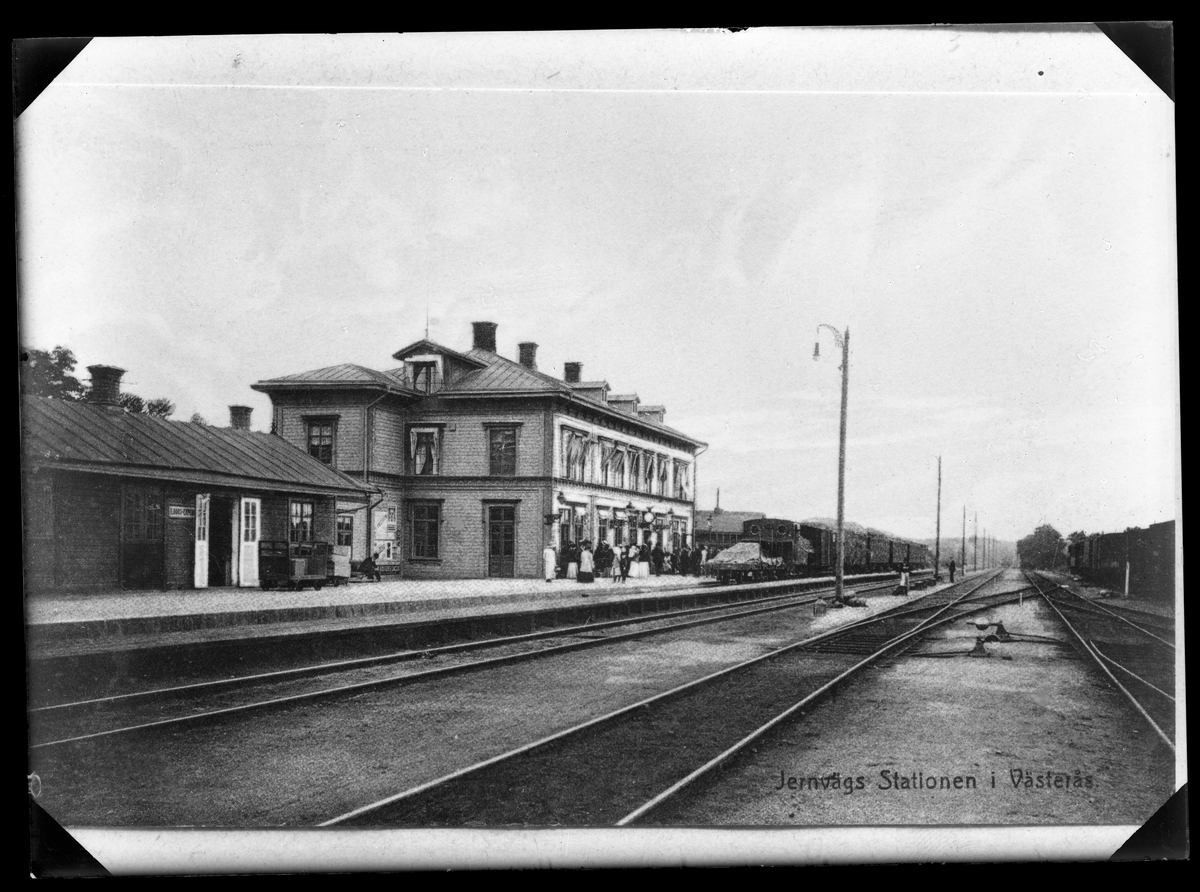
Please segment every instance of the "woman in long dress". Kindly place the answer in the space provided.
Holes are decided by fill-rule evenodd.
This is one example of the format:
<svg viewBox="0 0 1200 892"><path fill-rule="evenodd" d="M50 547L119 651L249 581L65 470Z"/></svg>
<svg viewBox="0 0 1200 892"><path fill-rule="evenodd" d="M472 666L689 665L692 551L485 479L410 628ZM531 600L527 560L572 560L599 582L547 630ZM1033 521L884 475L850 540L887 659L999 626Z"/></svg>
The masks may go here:
<svg viewBox="0 0 1200 892"><path fill-rule="evenodd" d="M577 579L579 567L579 550L576 545L570 544L567 548L567 579Z"/></svg>
<svg viewBox="0 0 1200 892"><path fill-rule="evenodd" d="M581 549L578 579L581 583L592 583L594 580L594 556L589 542L585 541Z"/></svg>
<svg viewBox="0 0 1200 892"><path fill-rule="evenodd" d="M546 583L552 582L556 578L557 562L557 554L553 545L548 543L543 552L544 574Z"/></svg>

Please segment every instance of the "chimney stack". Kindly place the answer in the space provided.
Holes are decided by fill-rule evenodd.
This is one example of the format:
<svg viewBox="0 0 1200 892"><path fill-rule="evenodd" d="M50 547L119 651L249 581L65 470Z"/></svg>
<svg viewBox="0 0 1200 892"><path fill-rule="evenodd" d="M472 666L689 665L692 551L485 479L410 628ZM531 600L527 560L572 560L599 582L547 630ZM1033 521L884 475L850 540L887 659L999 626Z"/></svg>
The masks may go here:
<svg viewBox="0 0 1200 892"><path fill-rule="evenodd" d="M473 322L473 348L485 350L496 353L496 336L497 324L492 322Z"/></svg>
<svg viewBox="0 0 1200 892"><path fill-rule="evenodd" d="M250 423L252 408L247 406L235 405L229 406L230 416L230 427L235 430L250 430Z"/></svg>
<svg viewBox="0 0 1200 892"><path fill-rule="evenodd" d="M582 363L578 362L568 362L564 364L564 380L568 383L577 383L581 382Z"/></svg>
<svg viewBox="0 0 1200 892"><path fill-rule="evenodd" d="M537 343L526 342L518 344L519 352L519 361L521 365L531 370L536 371L537 367L536 362L536 357Z"/></svg>
<svg viewBox="0 0 1200 892"><path fill-rule="evenodd" d="M117 367L102 365L93 365L88 367L91 377L91 388L88 395L88 401L101 406L120 407L120 382L125 370Z"/></svg>

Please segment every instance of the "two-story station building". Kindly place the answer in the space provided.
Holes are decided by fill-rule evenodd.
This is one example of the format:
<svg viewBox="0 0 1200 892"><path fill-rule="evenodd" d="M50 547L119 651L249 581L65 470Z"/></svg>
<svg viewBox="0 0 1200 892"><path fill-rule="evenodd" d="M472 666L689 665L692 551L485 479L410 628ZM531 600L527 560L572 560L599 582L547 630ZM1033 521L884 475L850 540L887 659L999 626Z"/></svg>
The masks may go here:
<svg viewBox="0 0 1200 892"><path fill-rule="evenodd" d="M516 362L496 353L496 323L476 322L471 350L460 352L424 338L394 353L397 366L384 372L347 364L264 380L251 386L272 398L274 431L312 456L383 494L364 513L348 502L338 514L337 542L352 545L355 561L376 553L380 567L416 578L533 577L539 575L545 544L660 542L667 551L692 541L696 458L706 445L664 424L664 407L641 405L637 394L614 395L605 381L583 381L580 363L566 363L563 380L537 371L535 343L520 343Z"/></svg>

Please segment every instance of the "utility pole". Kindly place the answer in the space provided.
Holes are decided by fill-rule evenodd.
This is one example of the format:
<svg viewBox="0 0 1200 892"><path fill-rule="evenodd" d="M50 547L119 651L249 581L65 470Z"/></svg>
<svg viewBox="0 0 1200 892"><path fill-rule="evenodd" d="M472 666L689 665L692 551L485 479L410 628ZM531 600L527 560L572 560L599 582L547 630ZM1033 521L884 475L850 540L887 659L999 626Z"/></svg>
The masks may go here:
<svg viewBox="0 0 1200 892"><path fill-rule="evenodd" d="M964 504L963 508L962 523L962 538L960 564L961 570L965 574L965 539L966 517L966 509Z"/></svg>
<svg viewBox="0 0 1200 892"><path fill-rule="evenodd" d="M978 552L978 514L976 510L974 518L973 554L973 570L978 570L979 557Z"/></svg>
<svg viewBox="0 0 1200 892"><path fill-rule="evenodd" d="M844 560L845 556L844 523L845 466L847 422L849 335L848 326L842 334L837 329L825 324L819 324L817 330L818 334L813 356L814 360L819 359L819 336L821 327L831 330L836 343L842 348L842 366L840 426L839 439L838 502L837 513L835 587L835 601L844 602Z"/></svg>
<svg viewBox="0 0 1200 892"><path fill-rule="evenodd" d="M936 531L937 537L935 543L935 581L940 581L940 508L941 486L941 456L938 456L938 478L937 501L937 512Z"/></svg>

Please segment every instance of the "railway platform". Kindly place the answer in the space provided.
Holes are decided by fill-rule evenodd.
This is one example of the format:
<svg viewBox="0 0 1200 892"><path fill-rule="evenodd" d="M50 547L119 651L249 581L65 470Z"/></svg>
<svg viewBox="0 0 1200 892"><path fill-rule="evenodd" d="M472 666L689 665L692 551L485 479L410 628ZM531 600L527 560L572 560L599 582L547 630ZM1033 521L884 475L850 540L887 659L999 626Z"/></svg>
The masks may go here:
<svg viewBox="0 0 1200 892"><path fill-rule="evenodd" d="M389 580L310 590L288 591L242 588L124 591L40 595L26 600L27 646L31 658L40 659L122 651L210 645L249 639L310 637L333 633L475 619L502 621L507 617L653 599L660 606L702 598L706 588L718 588L715 580L706 577L660 576L615 583L604 579L588 585L572 580L513 579L509 580ZM886 580L892 573L846 578L849 587L857 580ZM802 581L813 587L832 584L832 579L813 578Z"/></svg>

